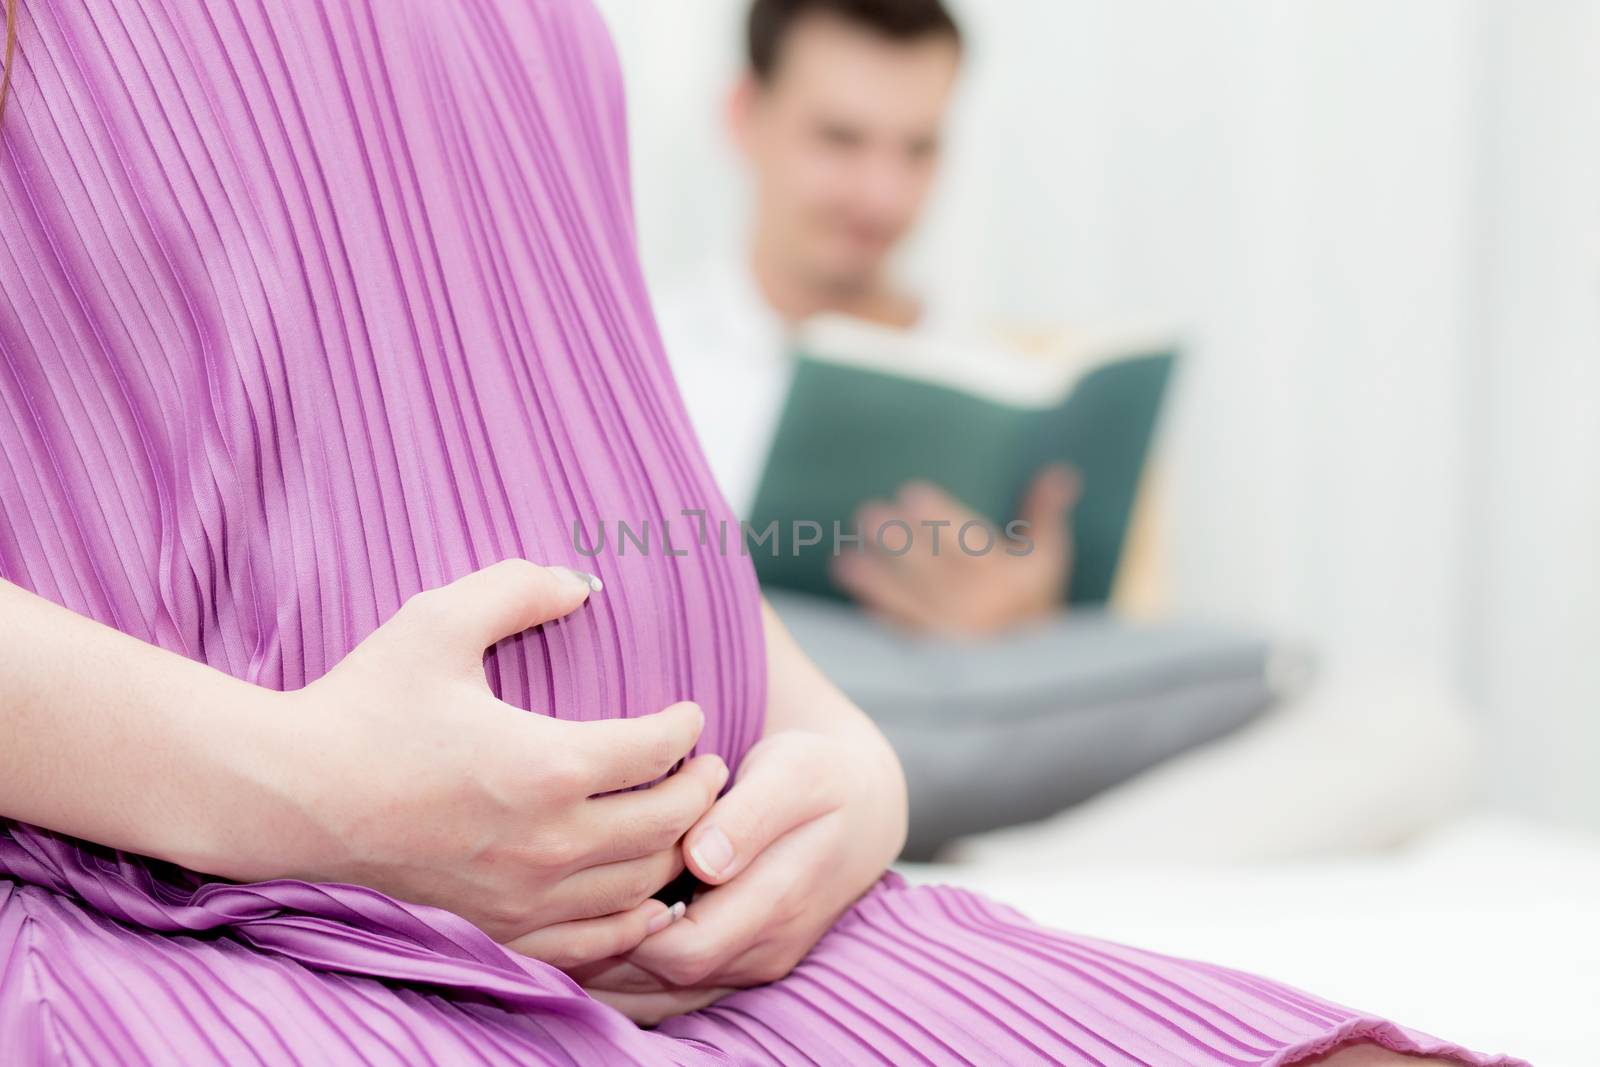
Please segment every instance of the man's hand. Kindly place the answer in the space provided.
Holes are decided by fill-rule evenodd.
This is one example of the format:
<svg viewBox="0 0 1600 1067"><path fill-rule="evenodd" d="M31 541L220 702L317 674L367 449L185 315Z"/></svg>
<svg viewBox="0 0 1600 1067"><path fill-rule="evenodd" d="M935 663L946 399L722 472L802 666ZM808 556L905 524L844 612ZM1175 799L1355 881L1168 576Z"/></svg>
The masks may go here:
<svg viewBox="0 0 1600 1067"><path fill-rule="evenodd" d="M1027 540L1011 540L936 486L923 482L907 483L893 502L870 502L856 516L865 549L836 557L832 570L835 580L870 610L908 628L935 633L978 635L996 633L1047 614L1059 607L1072 563L1071 509L1080 494L1080 479L1069 467L1054 465L1042 469L1026 493L1019 517ZM898 548L902 522L911 532L911 548L898 556L880 546L876 532L893 523L883 540ZM985 524L982 533L974 526L964 538L961 529L973 521Z"/></svg>

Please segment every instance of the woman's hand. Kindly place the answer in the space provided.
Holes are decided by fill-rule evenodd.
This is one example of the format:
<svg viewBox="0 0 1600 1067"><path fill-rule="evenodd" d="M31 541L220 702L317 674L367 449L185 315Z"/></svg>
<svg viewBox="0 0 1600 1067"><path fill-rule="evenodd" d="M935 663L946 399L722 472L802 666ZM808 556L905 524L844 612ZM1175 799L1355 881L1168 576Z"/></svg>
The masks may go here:
<svg viewBox="0 0 1600 1067"><path fill-rule="evenodd" d="M874 883L903 846L906 823L905 785L896 757L875 727L818 674L769 612L769 732L744 758L734 785L686 835L683 848L688 867L711 888L697 895L680 921L652 936L622 958L576 969L572 975L595 995L644 1025L707 1005L732 989L775 981L790 972L845 909Z"/></svg>
<svg viewBox="0 0 1600 1067"><path fill-rule="evenodd" d="M567 968L628 950L672 920L666 905L649 898L683 868L678 841L707 812L728 774L719 757L702 755L651 788L616 793L658 779L689 752L704 725L700 708L684 702L643 718L574 723L526 712L495 699L484 678L483 649L508 636L575 611L591 592L586 577L513 559L414 597L322 679L284 697L294 750L275 762L282 774L273 783L288 812L277 833L218 873L245 879L285 876L365 884L402 899L441 906L462 915L511 948Z"/></svg>
<svg viewBox="0 0 1600 1067"><path fill-rule="evenodd" d="M733 787L686 836L684 850L690 869L712 888L695 897L682 920L648 938L622 960L575 971L574 976L596 995L644 1024L705 1005L731 989L772 982L787 974L855 899L876 881L903 843L903 826L895 817L896 804L889 794L895 779L872 755L826 735L793 731L767 736L749 752Z"/></svg>

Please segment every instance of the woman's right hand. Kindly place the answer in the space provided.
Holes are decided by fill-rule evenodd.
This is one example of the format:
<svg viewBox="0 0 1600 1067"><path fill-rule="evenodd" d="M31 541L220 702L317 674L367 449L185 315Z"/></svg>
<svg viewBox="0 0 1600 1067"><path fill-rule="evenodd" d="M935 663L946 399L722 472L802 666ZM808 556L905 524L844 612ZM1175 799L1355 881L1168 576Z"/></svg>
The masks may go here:
<svg viewBox="0 0 1600 1067"><path fill-rule="evenodd" d="M462 915L513 949L566 968L627 952L675 915L651 896L682 870L680 837L709 810L727 776L727 767L713 754L690 759L677 773L645 789L628 789L660 778L691 750L703 726L702 711L688 702L639 718L570 723L497 701L484 679L483 652L497 641L575 611L591 593L585 575L511 559L414 597L325 676L299 691L282 694L291 749L266 764L280 767L273 789L285 802L271 838L234 867L214 872L245 880L285 876L368 885L405 900L439 906Z"/></svg>

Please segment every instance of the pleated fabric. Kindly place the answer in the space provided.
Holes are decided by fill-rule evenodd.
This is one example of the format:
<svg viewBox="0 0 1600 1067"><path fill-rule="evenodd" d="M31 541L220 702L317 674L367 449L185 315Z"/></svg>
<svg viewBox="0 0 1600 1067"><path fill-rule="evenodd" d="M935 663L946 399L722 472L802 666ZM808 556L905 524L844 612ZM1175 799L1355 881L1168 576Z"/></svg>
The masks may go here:
<svg viewBox="0 0 1600 1067"><path fill-rule="evenodd" d="M0 575L83 614L266 687L295 688L323 674L412 594L507 557L596 570L608 588L574 615L495 646L485 663L496 692L530 711L579 720L647 713L687 697L708 711L701 747L736 763L763 730L764 658L756 586L667 371L634 251L620 80L598 15L575 0L25 0L11 100L0 137ZM234 885L20 824L0 824L0 1061L8 1064L939 1063L1280 1064L1359 1037L1481 1064L1501 1063L1250 976L1050 932L969 893L884 880L841 920L793 975L647 1032L587 996L559 971L507 952L461 918L359 887L284 881Z"/></svg>

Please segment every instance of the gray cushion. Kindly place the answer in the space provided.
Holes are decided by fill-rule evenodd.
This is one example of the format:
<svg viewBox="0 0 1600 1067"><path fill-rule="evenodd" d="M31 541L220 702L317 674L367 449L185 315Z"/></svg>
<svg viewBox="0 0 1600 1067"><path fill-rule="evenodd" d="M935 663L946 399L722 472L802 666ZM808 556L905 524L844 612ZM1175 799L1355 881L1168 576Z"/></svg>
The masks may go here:
<svg viewBox="0 0 1600 1067"><path fill-rule="evenodd" d="M1272 643L1257 636L1205 624L1129 624L1100 611L1076 610L997 639L968 641L920 636L880 623L848 604L768 589L773 607L820 669L876 720L895 747L904 765L911 797L911 827L905 857L924 860L954 837L1047 817L1168 757L1237 728L1262 713L1273 702Z"/></svg>

